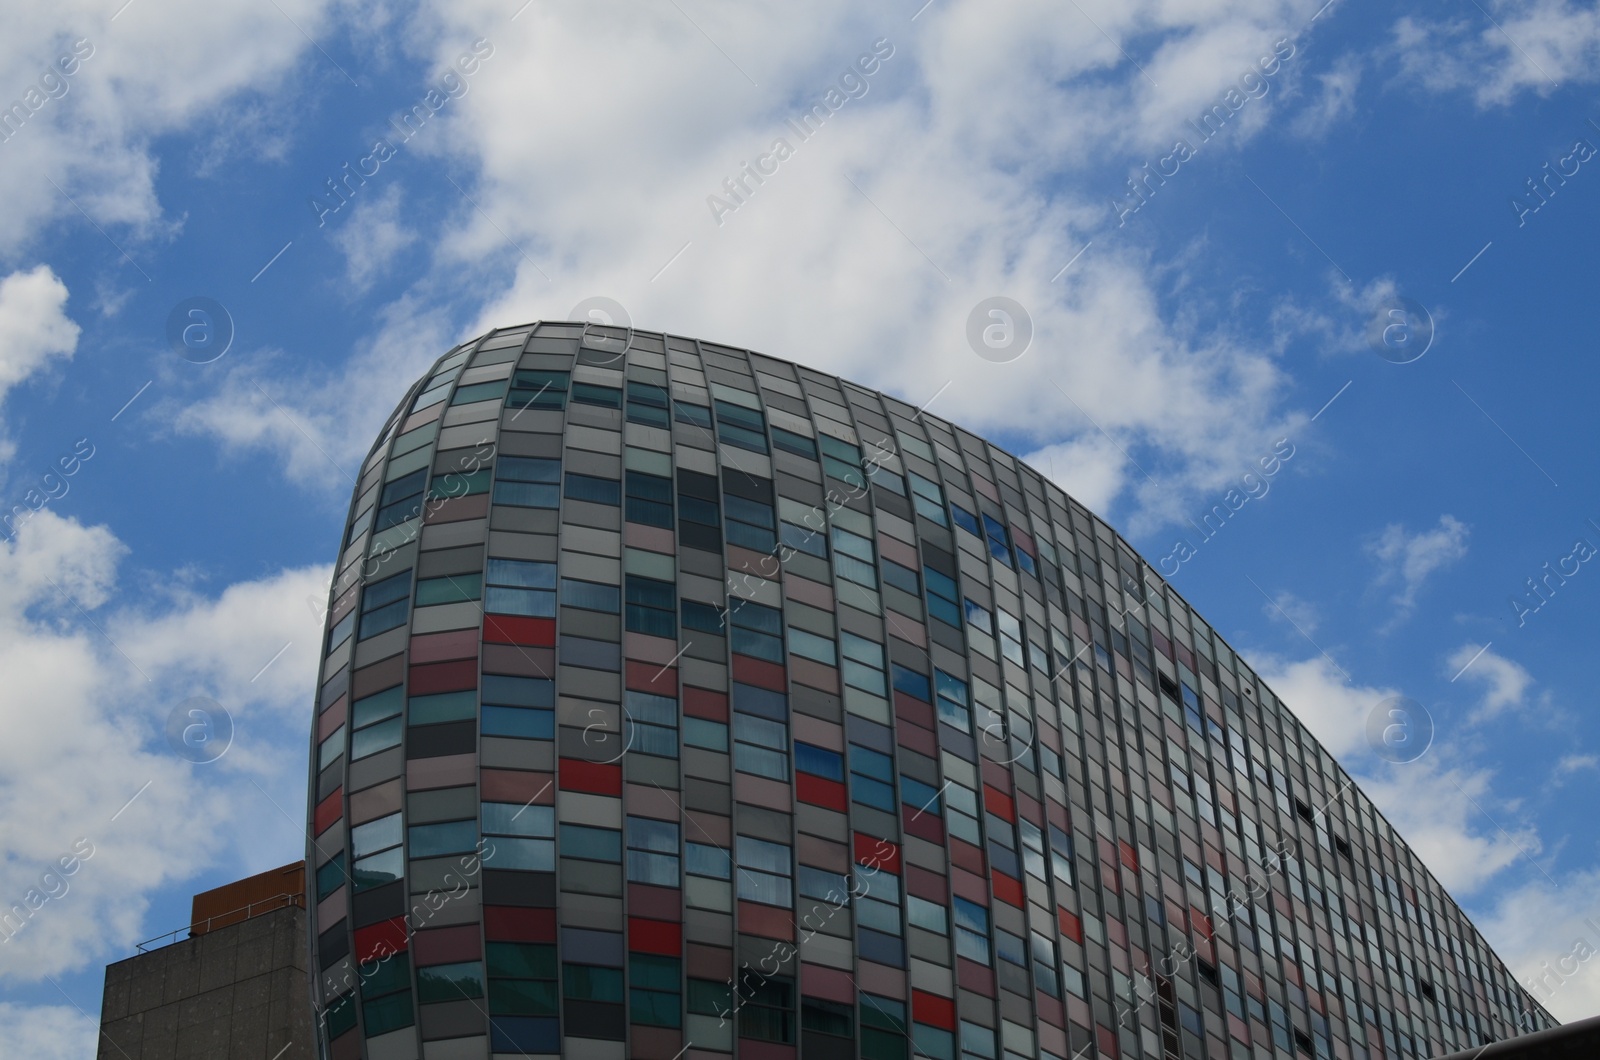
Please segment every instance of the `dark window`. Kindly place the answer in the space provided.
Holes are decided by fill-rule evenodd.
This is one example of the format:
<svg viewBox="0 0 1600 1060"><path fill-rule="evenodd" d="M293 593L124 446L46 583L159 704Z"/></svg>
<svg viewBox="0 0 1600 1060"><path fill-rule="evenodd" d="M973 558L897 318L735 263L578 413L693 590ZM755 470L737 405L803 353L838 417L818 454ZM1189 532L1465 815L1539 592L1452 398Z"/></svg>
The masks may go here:
<svg viewBox="0 0 1600 1060"><path fill-rule="evenodd" d="M622 392L620 388L611 387L588 383L573 383L571 390L572 402L618 409L622 408Z"/></svg>
<svg viewBox="0 0 1600 1060"><path fill-rule="evenodd" d="M765 434L765 423L761 412L718 399L714 401L718 429L717 435L720 442L760 453L768 452Z"/></svg>
<svg viewBox="0 0 1600 1060"><path fill-rule="evenodd" d="M427 475L427 469L419 469L390 482L384 487L379 499L379 505L373 532L379 532L418 516L421 511L421 499Z"/></svg>
<svg viewBox="0 0 1600 1060"><path fill-rule="evenodd" d="M569 373L562 371L530 370L518 370L514 375L506 407L519 410L528 408L541 409L561 409L565 407L568 387Z"/></svg>
<svg viewBox="0 0 1600 1060"><path fill-rule="evenodd" d="M673 528L672 483L670 478L629 470L625 475L626 493L626 505L625 518L629 521L669 529Z"/></svg>
<svg viewBox="0 0 1600 1060"><path fill-rule="evenodd" d="M774 426L771 430L774 447L814 461L818 459L816 444L812 439Z"/></svg>
<svg viewBox="0 0 1600 1060"><path fill-rule="evenodd" d="M558 508L558 488L561 477L561 464L559 460L502 456L497 462L493 499L494 503L521 507Z"/></svg>
<svg viewBox="0 0 1600 1060"><path fill-rule="evenodd" d="M627 396L626 417L629 422L665 429L669 427L668 394L664 387L645 382L629 381L626 390Z"/></svg>
<svg viewBox="0 0 1600 1060"><path fill-rule="evenodd" d="M615 480L586 475L569 473L566 477L564 494L566 498L614 506L620 504L620 483Z"/></svg>
<svg viewBox="0 0 1600 1060"><path fill-rule="evenodd" d="M676 640L676 589L673 583L628 574L625 580L626 596L625 626L629 631Z"/></svg>
<svg viewBox="0 0 1600 1060"><path fill-rule="evenodd" d="M360 626L358 640L405 625L409 612L412 571L408 569L375 583L369 584L363 591Z"/></svg>

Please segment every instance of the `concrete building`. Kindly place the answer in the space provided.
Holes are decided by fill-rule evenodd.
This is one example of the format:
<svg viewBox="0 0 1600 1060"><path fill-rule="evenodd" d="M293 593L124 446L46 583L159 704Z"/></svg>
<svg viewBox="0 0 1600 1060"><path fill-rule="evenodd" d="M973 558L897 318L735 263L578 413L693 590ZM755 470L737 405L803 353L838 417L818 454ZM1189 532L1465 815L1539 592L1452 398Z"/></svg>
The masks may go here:
<svg viewBox="0 0 1600 1060"><path fill-rule="evenodd" d="M317 1056L309 991L303 861L196 895L187 939L175 939L184 929L140 945L140 954L108 966L101 1017L100 1060L312 1060Z"/></svg>

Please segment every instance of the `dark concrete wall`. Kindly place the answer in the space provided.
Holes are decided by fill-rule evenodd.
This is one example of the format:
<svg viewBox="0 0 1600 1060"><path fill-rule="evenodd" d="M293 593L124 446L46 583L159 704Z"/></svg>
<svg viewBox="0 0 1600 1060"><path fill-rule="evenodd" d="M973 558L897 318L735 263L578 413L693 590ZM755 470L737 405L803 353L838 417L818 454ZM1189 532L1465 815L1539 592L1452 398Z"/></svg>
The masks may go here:
<svg viewBox="0 0 1600 1060"><path fill-rule="evenodd" d="M316 1055L308 990L305 911L291 906L107 966L98 1057L102 1060L310 1060Z"/></svg>

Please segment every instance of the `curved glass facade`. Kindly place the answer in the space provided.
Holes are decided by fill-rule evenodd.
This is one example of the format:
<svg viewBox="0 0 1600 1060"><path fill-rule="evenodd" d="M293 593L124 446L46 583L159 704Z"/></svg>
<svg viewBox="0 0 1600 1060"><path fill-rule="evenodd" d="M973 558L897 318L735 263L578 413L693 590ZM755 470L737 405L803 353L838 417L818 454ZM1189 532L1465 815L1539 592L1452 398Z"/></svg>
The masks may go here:
<svg viewBox="0 0 1600 1060"><path fill-rule="evenodd" d="M361 469L332 591L312 747L309 846L314 988L326 1057L445 1060L527 1056L744 1058L1428 1057L1552 1025L1371 803L1244 663L1110 527L1006 451L896 399L760 354L659 334L555 322L497 331L448 353L404 398Z"/></svg>

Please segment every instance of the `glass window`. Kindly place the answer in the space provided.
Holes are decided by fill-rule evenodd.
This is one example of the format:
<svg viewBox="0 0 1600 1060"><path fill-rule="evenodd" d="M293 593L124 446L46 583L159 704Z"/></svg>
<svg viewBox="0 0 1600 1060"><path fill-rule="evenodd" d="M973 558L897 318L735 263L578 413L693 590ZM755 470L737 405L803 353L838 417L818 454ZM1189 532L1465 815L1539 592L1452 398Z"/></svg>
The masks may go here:
<svg viewBox="0 0 1600 1060"><path fill-rule="evenodd" d="M961 611L957 602L958 594L955 580L929 567L924 567L924 577L927 588L927 602L929 615L957 629L962 626Z"/></svg>
<svg viewBox="0 0 1600 1060"><path fill-rule="evenodd" d="M625 579L626 605L625 625L628 630L667 639L677 639L676 617L677 610L676 587L674 583L629 574Z"/></svg>
<svg viewBox="0 0 1600 1060"><path fill-rule="evenodd" d="M476 961L421 967L417 968L417 982L418 1000L423 1003L452 1001L467 998L481 998L484 993L483 963Z"/></svg>
<svg viewBox="0 0 1600 1060"><path fill-rule="evenodd" d="M367 585L363 591L362 598L359 639L363 639L404 625L409 615L409 598L411 586L411 570L407 569L389 577Z"/></svg>
<svg viewBox="0 0 1600 1060"><path fill-rule="evenodd" d="M574 383L571 387L571 400L575 403L581 403L616 409L622 408L622 389L589 383Z"/></svg>
<svg viewBox="0 0 1600 1060"><path fill-rule="evenodd" d="M485 575L486 589L484 610L488 613L554 618L556 603L556 564L499 558L489 558Z"/></svg>
<svg viewBox="0 0 1600 1060"><path fill-rule="evenodd" d="M773 426L771 430L773 446L777 448L814 461L818 459L816 444L811 438L801 435Z"/></svg>
<svg viewBox="0 0 1600 1060"><path fill-rule="evenodd" d="M616 614L620 609L620 594L618 588L614 585L563 578L560 583L561 603L565 606Z"/></svg>
<svg viewBox="0 0 1600 1060"><path fill-rule="evenodd" d="M565 498L613 506L620 505L620 482L616 480L573 473L569 473L565 480L564 494Z"/></svg>
<svg viewBox="0 0 1600 1060"><path fill-rule="evenodd" d="M569 381L569 373L564 371L534 370L519 370L514 373L507 401L507 408L522 410L527 408L542 409L563 409L565 405Z"/></svg>
<svg viewBox="0 0 1600 1060"><path fill-rule="evenodd" d="M423 468L405 475L385 485L379 499L374 532L378 532L420 516L422 507L421 500L427 476L427 469Z"/></svg>
<svg viewBox="0 0 1600 1060"><path fill-rule="evenodd" d="M418 607L456 603L481 599L482 590L482 574L473 573L453 575L419 580L416 586L416 603Z"/></svg>
<svg viewBox="0 0 1600 1060"><path fill-rule="evenodd" d="M680 887L679 866L679 827L677 823L632 816L627 817L628 835L627 868L629 881L672 888Z"/></svg>
<svg viewBox="0 0 1600 1060"><path fill-rule="evenodd" d="M669 529L673 529L672 483L670 478L629 470L625 474L626 497L625 508L625 517L627 521Z"/></svg>
<svg viewBox="0 0 1600 1060"><path fill-rule="evenodd" d="M988 933L989 929L989 915L987 909L961 897L953 897L952 904L956 927L956 954L986 965L991 964Z"/></svg>
<svg viewBox="0 0 1600 1060"><path fill-rule="evenodd" d="M944 935L948 934L948 911L943 905L908 894L907 899L908 922L913 926Z"/></svg>
<svg viewBox="0 0 1600 1060"><path fill-rule="evenodd" d="M793 627L788 628L789 649L792 654L813 660L828 666L837 666L838 662L835 644L833 640Z"/></svg>
<svg viewBox="0 0 1600 1060"><path fill-rule="evenodd" d="M827 749L802 742L795 741L795 764L797 772L802 772L840 782L844 781L843 756Z"/></svg>
<svg viewBox="0 0 1600 1060"><path fill-rule="evenodd" d="M631 1023L674 1028L680 1026L682 1010L680 988L681 962L678 958L637 953L629 953L629 1018Z"/></svg>
<svg viewBox="0 0 1600 1060"><path fill-rule="evenodd" d="M621 862L621 831L564 823L559 826L560 850L561 856L617 863Z"/></svg>
<svg viewBox="0 0 1600 1060"><path fill-rule="evenodd" d="M559 460L501 456L496 462L496 477L493 496L494 503L512 506L554 509L559 506L558 488L561 478L561 464Z"/></svg>

